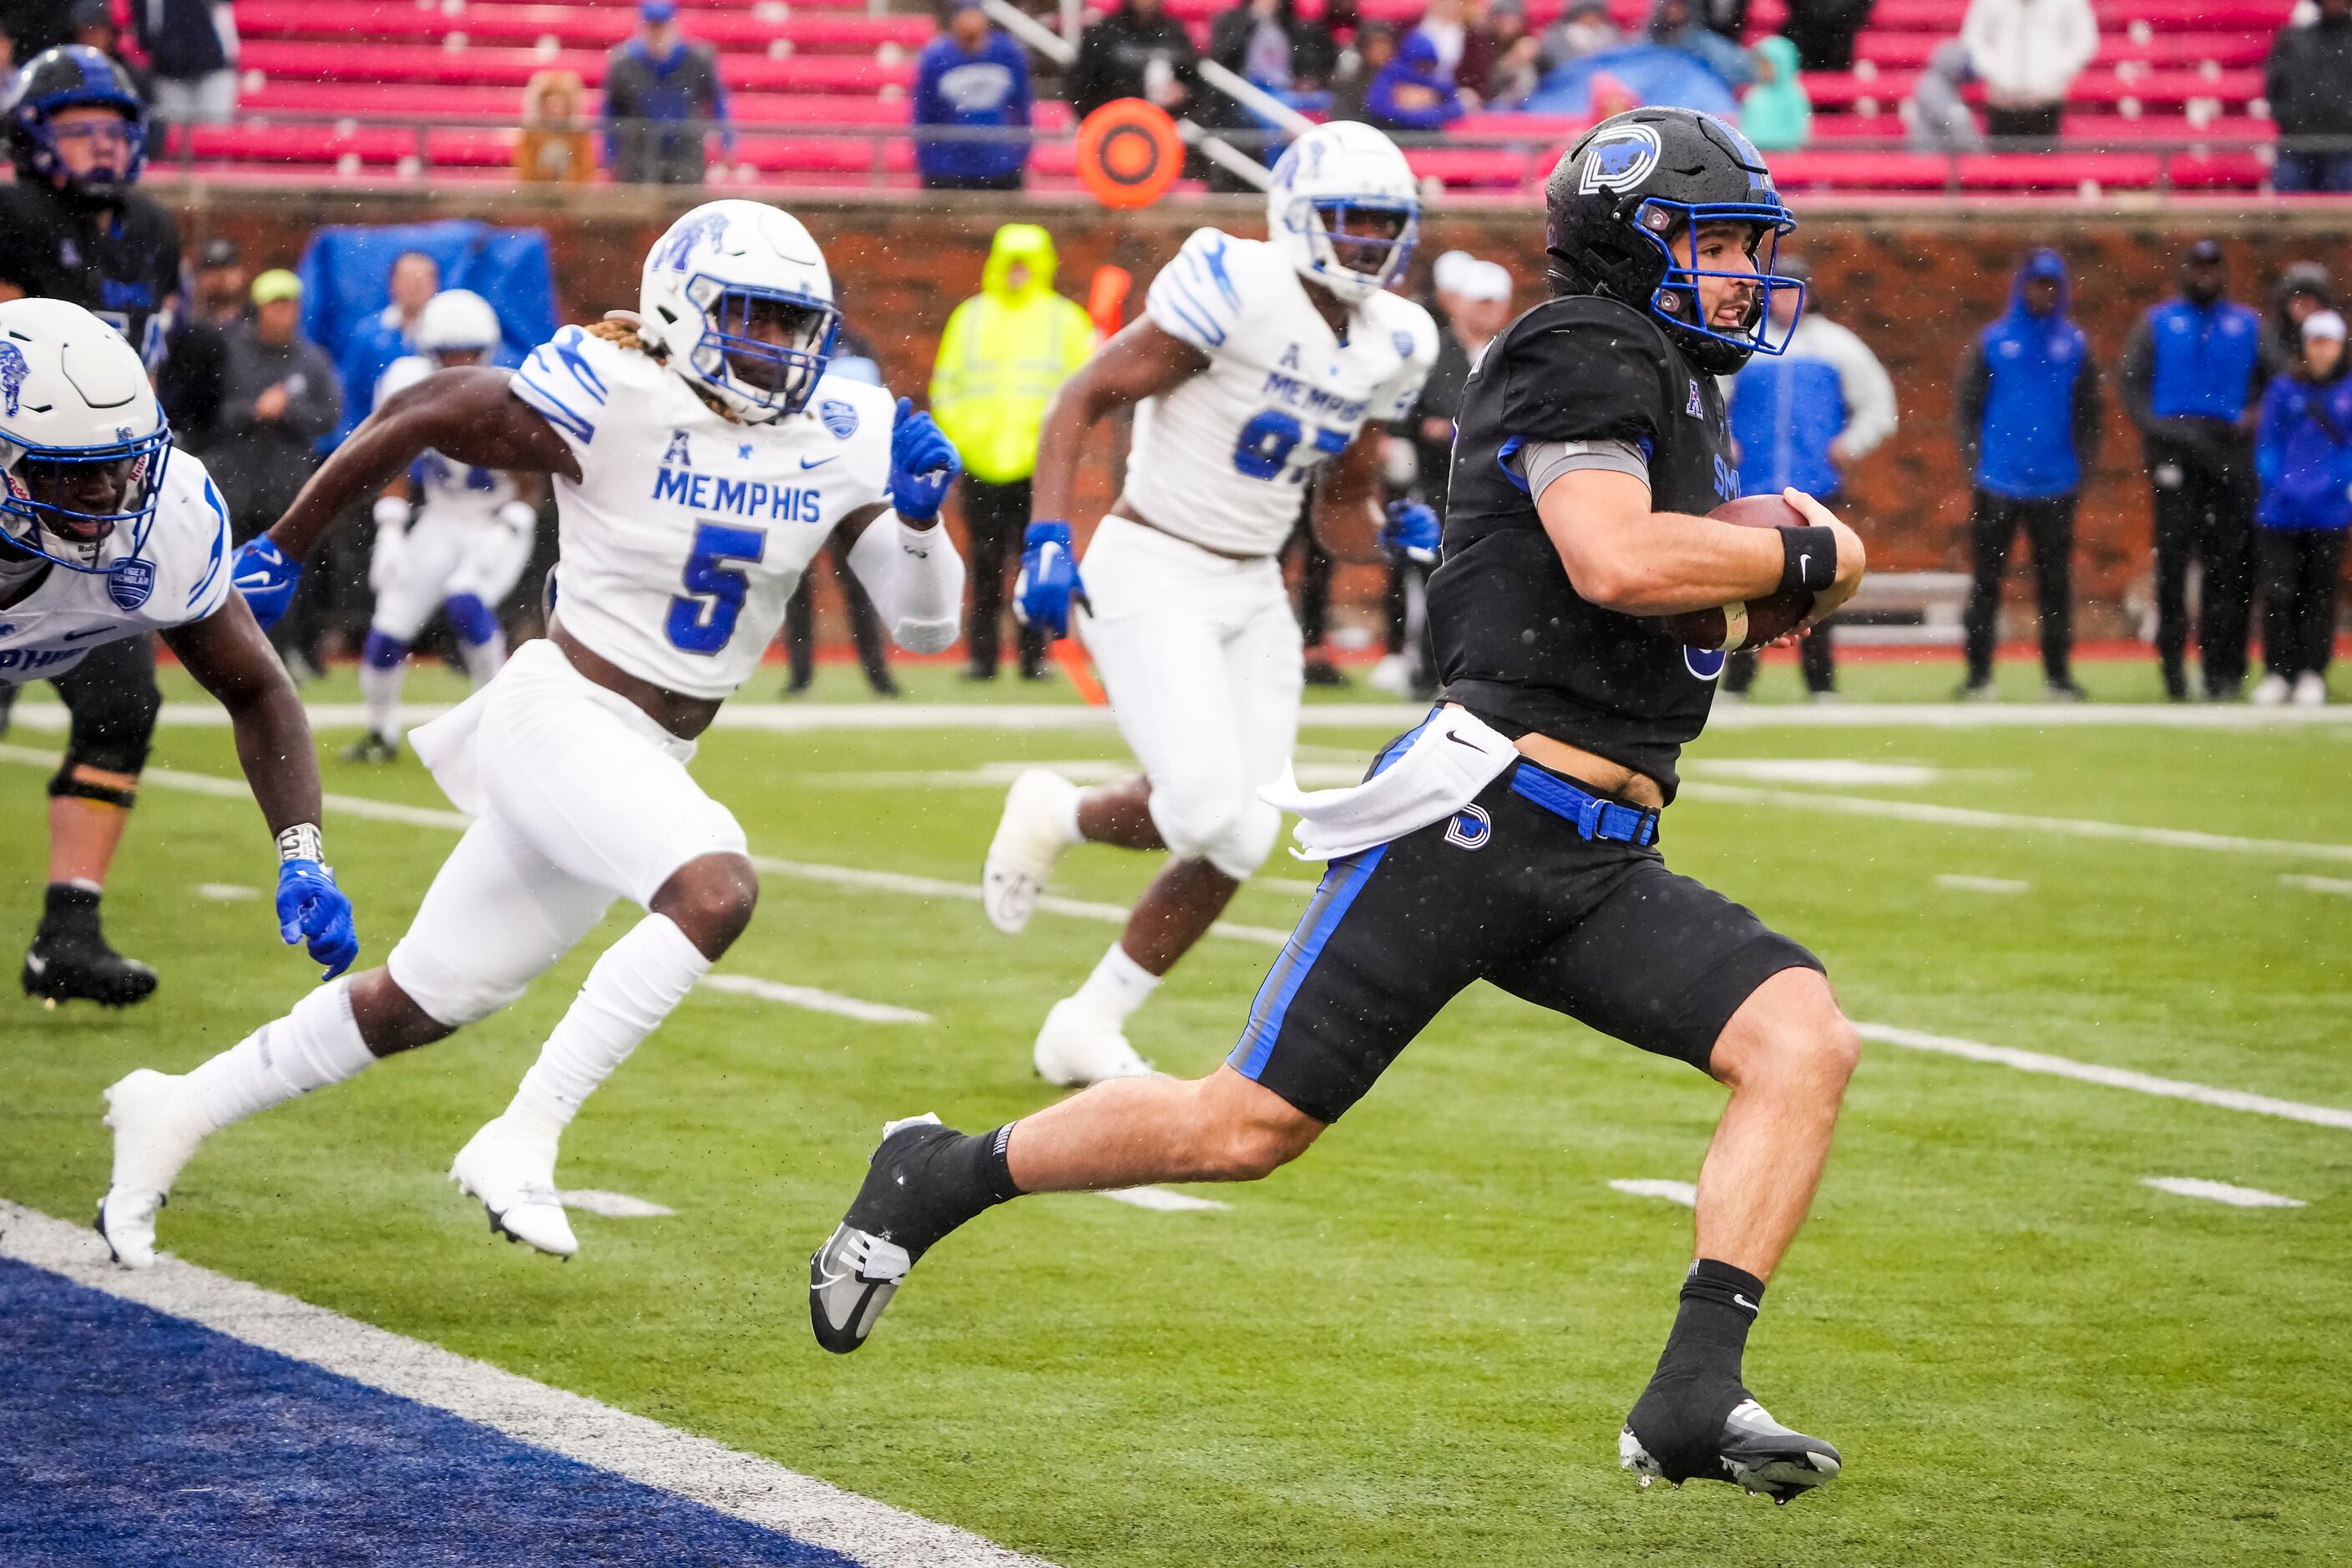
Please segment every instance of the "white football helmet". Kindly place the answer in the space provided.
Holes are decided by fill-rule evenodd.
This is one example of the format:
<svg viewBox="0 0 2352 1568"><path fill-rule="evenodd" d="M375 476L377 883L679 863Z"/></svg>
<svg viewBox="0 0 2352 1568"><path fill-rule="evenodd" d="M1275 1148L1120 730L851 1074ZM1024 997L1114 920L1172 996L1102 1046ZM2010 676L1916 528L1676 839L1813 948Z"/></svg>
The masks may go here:
<svg viewBox="0 0 2352 1568"><path fill-rule="evenodd" d="M770 204L727 198L694 208L676 221L646 258L641 287L638 336L664 352L668 366L749 424L769 423L800 411L814 391L833 350L839 321L827 267L817 245L800 221Z"/></svg>
<svg viewBox="0 0 2352 1568"><path fill-rule="evenodd" d="M1418 185L1402 153L1380 130L1356 121L1334 121L1314 127L1291 143L1275 167L1267 195L1269 237L1299 273L1350 304L1368 299L1402 277L1416 238L1420 204Z"/></svg>
<svg viewBox="0 0 2352 1568"><path fill-rule="evenodd" d="M127 609L143 602L153 584L153 567L140 556L153 519L173 438L139 354L119 332L79 306L55 300L28 298L0 304L0 527L7 543L76 571L112 574L110 593Z"/></svg>
<svg viewBox="0 0 2352 1568"><path fill-rule="evenodd" d="M449 354L471 352L486 363L504 336L495 309L482 296L466 289L446 289L433 296L419 313L415 332L415 350L445 366Z"/></svg>

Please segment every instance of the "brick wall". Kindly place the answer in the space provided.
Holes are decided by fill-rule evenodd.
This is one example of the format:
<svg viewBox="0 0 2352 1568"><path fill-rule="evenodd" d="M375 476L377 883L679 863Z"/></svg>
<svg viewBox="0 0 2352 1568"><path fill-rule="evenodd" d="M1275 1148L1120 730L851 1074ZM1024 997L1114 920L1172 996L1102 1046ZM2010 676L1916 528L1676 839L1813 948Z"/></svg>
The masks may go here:
<svg viewBox="0 0 2352 1568"><path fill-rule="evenodd" d="M2055 245L2074 268L2076 310L2103 367L2112 367L2137 313L2168 292L2178 255L2197 237L2218 234L2229 247L2236 297L2264 304L2270 281L2288 261L2317 258L2352 283L2352 212L2282 206L2104 213L2021 205L1948 211L1932 202L1896 209L1817 210L1799 200L1808 217L1795 246L1813 260L1819 307L1857 331L1885 361L1898 390L1902 429L1850 476L1855 517L1884 568L1962 568L1967 496L1951 432L1950 384L1969 337L2004 308L2012 267L2028 247ZM1202 223L1262 233L1255 204L1240 199L1125 214L1042 199L1013 212L1000 197L908 204L905 201L795 200L792 205L823 243L852 321L875 340L892 386L919 393L937 336L953 305L976 288L990 234L1010 216L1045 223L1061 244L1063 290L1081 298L1096 267L1115 264L1135 274L1135 306L1155 268ZM546 226L553 235L562 301L576 318L634 303L640 258L685 200L656 192L545 190L483 196L404 193L353 197L209 187L158 192L179 202L191 248L215 232L241 238L256 265L291 260L316 225L464 216ZM2136 440L2110 396L2107 439L2084 509L2076 575L2093 634L2127 629L2126 605L2146 594L2149 507ZM1514 205L1444 210L1427 218L1419 265L1445 248L1463 247L1510 265L1531 301L1541 285L1540 216ZM1089 505L1107 503L1107 462L1090 462ZM1343 578L1342 594L1361 595L1368 577Z"/></svg>

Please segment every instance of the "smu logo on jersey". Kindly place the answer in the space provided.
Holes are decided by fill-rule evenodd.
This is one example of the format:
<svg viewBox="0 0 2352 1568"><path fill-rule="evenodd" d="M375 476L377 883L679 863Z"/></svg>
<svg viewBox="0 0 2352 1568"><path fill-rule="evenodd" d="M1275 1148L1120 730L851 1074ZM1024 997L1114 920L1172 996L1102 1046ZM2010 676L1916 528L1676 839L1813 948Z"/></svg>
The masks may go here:
<svg viewBox="0 0 2352 1568"><path fill-rule="evenodd" d="M651 497L656 501L671 501L699 512L725 512L742 517L814 524L824 521L820 491L814 488L772 486L764 481L746 481L664 466L659 468Z"/></svg>
<svg viewBox="0 0 2352 1568"><path fill-rule="evenodd" d="M1739 498L1740 483L1738 471L1718 454L1714 459L1714 482L1720 500L1727 501Z"/></svg>

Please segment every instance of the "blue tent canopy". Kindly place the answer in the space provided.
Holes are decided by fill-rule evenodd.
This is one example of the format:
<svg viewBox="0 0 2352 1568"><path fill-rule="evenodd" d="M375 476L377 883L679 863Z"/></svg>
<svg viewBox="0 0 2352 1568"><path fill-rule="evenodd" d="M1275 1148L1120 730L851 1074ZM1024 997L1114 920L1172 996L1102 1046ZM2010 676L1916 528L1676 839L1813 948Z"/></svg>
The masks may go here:
<svg viewBox="0 0 2352 1568"><path fill-rule="evenodd" d="M1685 50L1643 44L1606 50L1559 67L1547 74L1538 88L1520 108L1527 112L1564 115L1584 115L1592 112L1592 80L1604 73L1637 96L1643 105L1670 105L1712 113L1736 121L1739 105L1731 86L1704 61Z"/></svg>

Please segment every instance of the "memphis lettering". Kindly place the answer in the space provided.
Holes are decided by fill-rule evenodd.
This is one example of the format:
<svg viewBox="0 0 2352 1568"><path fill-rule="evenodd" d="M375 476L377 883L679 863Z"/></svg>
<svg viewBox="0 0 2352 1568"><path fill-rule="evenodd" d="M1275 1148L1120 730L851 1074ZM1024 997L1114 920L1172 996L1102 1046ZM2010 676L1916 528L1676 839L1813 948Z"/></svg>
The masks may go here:
<svg viewBox="0 0 2352 1568"><path fill-rule="evenodd" d="M1362 419L1369 405L1365 399L1349 399L1334 393L1328 392L1276 370L1268 373L1261 395L1289 405L1325 423L1351 426Z"/></svg>
<svg viewBox="0 0 2352 1568"><path fill-rule="evenodd" d="M704 472L661 466L651 495L655 501L671 501L699 512L717 512L771 521L817 524L823 521L820 491L814 488L772 486L764 481L733 479Z"/></svg>

